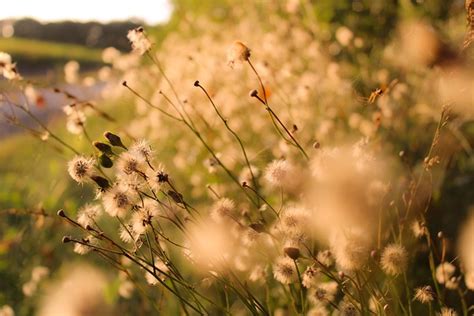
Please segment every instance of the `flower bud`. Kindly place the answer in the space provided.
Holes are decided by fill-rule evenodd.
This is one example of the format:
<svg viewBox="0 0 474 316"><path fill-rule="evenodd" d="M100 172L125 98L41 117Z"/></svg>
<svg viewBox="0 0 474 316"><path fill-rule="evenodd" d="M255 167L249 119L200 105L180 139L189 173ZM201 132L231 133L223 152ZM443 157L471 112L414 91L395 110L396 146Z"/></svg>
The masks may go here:
<svg viewBox="0 0 474 316"><path fill-rule="evenodd" d="M121 148L127 149L123 144L120 137L118 135L114 134L109 131L108 131L104 133L104 137L109 141L112 146L123 147Z"/></svg>
<svg viewBox="0 0 474 316"><path fill-rule="evenodd" d="M99 161L100 165L104 167L105 168L111 168L113 165L113 163L111 159L105 154L101 154L99 157Z"/></svg>

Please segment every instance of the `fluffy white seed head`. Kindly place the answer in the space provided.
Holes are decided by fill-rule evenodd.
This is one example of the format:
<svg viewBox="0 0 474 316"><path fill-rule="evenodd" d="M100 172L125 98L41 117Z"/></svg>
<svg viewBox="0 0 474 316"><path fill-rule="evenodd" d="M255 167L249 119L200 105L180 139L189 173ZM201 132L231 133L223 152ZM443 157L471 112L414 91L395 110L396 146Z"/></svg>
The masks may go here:
<svg viewBox="0 0 474 316"><path fill-rule="evenodd" d="M133 29L128 32L127 37L129 40L131 44L132 48L133 51L141 55L145 54L146 52L150 50L151 46L151 42L149 40L146 36L144 29L142 27L138 27L138 28Z"/></svg>
<svg viewBox="0 0 474 316"><path fill-rule="evenodd" d="M273 274L275 279L283 284L289 284L295 282L297 277L297 273L294 261L291 259L287 257L279 257L273 267Z"/></svg>
<svg viewBox="0 0 474 316"><path fill-rule="evenodd" d="M382 253L381 260L381 264L382 270L386 273L390 275L397 275L405 272L407 265L408 258L408 254L404 247L397 244L392 244L385 247Z"/></svg>
<svg viewBox="0 0 474 316"><path fill-rule="evenodd" d="M414 299L420 302L420 303L425 304L432 302L434 299L434 293L431 287L432 286L423 286L415 289Z"/></svg>
<svg viewBox="0 0 474 316"><path fill-rule="evenodd" d="M95 162L94 159L81 156L75 156L72 160L68 162L68 173L76 182L81 183L88 181L90 177L93 173L93 167Z"/></svg>
<svg viewBox="0 0 474 316"><path fill-rule="evenodd" d="M132 204L131 199L128 193L124 190L118 186L114 186L114 187L108 190L103 194L102 198L105 211L111 216L114 217L116 216L123 217Z"/></svg>
<svg viewBox="0 0 474 316"><path fill-rule="evenodd" d="M435 273L436 278L438 282L438 283L443 284L447 283L453 276L456 270L456 267L452 264L448 262L444 262L437 266Z"/></svg>

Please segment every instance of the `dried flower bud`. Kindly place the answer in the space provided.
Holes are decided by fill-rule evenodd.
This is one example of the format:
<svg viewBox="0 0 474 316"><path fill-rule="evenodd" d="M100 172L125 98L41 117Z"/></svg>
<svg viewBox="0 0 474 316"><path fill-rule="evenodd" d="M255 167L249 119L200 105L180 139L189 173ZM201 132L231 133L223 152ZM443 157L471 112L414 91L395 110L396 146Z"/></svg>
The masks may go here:
<svg viewBox="0 0 474 316"><path fill-rule="evenodd" d="M106 179L100 176L91 176L91 179L103 190L105 190L110 187L109 181Z"/></svg>
<svg viewBox="0 0 474 316"><path fill-rule="evenodd" d="M66 217L66 215L64 211L65 210L60 209L59 211L58 209L57 215L61 217Z"/></svg>
<svg viewBox="0 0 474 316"><path fill-rule="evenodd" d="M195 88L196 87L199 87L200 85L200 83L197 79L194 83Z"/></svg>
<svg viewBox="0 0 474 316"><path fill-rule="evenodd" d="M111 168L113 165L113 163L111 159L105 154L101 154L99 157L99 161L100 165L104 167L105 168Z"/></svg>
<svg viewBox="0 0 474 316"><path fill-rule="evenodd" d="M258 96L258 91L254 89L255 90L250 91L249 95L250 97L254 97Z"/></svg>
<svg viewBox="0 0 474 316"><path fill-rule="evenodd" d="M64 236L62 239L62 243L67 243L72 241L72 238L69 236Z"/></svg>
<svg viewBox="0 0 474 316"><path fill-rule="evenodd" d="M108 155L112 155L113 154L111 146L107 144L100 142L96 141L94 142L93 143L94 148L95 147L101 152Z"/></svg>
<svg viewBox="0 0 474 316"><path fill-rule="evenodd" d="M230 48L228 52L228 63L231 67L237 62L241 62L248 61L250 57L250 49L240 41L235 41Z"/></svg>
<svg viewBox="0 0 474 316"><path fill-rule="evenodd" d="M300 256L300 250L298 248L292 247L285 247L284 249L284 253L289 257L294 260L298 259Z"/></svg>
<svg viewBox="0 0 474 316"><path fill-rule="evenodd" d="M120 137L117 135L109 131L108 131L104 133L104 137L109 141L112 146L123 147L121 148L127 149L122 142ZM126 85L126 83L124 80L124 85Z"/></svg>

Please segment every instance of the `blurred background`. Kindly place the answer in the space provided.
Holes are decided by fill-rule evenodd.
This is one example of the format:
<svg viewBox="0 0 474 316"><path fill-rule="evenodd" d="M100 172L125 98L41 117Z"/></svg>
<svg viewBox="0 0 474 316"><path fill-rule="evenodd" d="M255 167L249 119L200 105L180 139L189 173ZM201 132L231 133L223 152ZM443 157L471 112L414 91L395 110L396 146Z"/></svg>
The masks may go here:
<svg viewBox="0 0 474 316"><path fill-rule="evenodd" d="M263 16L259 32L270 33L275 29L266 15L266 7L278 7L278 17L290 21L296 17L291 12L301 1L268 0L256 1L228 0L170 0L96 1L16 0L3 5L0 11L0 52L6 52L12 56L22 76L42 86L66 89L82 99L100 100L106 82L93 77L109 65L104 50L112 47L122 55L131 52L130 44L126 36L128 31L139 26L145 27L157 50L170 35L185 30L190 38L200 36L202 18L229 27L246 17L246 10L252 9ZM94 192L81 189L72 183L65 171L65 154L48 147L17 126L2 119L0 126L0 308L4 303L13 306L18 315L34 315L36 303L42 298L32 295L32 273L35 267L47 266L50 276L60 275L64 268L64 258L76 258L70 249L59 242L66 228L54 215L59 208L76 209L94 196ZM459 47L463 40L466 28L464 0L302 0L319 30L317 38L350 79L351 87L360 95L369 96L376 85L375 79L369 80L367 64L375 71L383 67L384 48L394 39L401 21L412 18L423 20L438 30L443 41L454 47ZM443 227L454 236L470 205L474 203L471 189L474 184L472 159L465 157L445 175L446 183L436 194L450 197L434 202L434 213L438 214L433 230ZM66 135L61 107L67 103L65 97L45 88L32 111L41 119L55 127L60 135ZM335 45L337 32L342 26L353 31L365 43L356 54ZM421 140L414 134L406 133L405 144L395 143L394 147L411 147L413 161L421 157L431 139ZM104 108L110 109L120 120L133 114L129 99L123 98L113 104L103 104ZM118 300L118 280L108 288L109 302L116 304ZM133 310L133 304L122 302L125 314L146 314L147 309ZM15 97L15 93L5 80L0 80L0 90ZM105 128L92 118L91 134L101 133ZM456 216L440 211L447 208L461 210ZM34 124L32 120L25 118L26 129ZM464 128L472 134L473 128L471 124ZM83 146L83 141L72 141L79 147ZM393 70L392 77L400 74ZM73 260L87 261L81 258Z"/></svg>

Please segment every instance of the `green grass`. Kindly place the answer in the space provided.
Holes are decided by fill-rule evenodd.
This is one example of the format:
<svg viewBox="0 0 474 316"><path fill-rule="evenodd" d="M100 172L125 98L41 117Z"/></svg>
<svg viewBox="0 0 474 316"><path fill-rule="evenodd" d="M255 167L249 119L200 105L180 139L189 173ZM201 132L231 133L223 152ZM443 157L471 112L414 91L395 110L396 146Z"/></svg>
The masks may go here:
<svg viewBox="0 0 474 316"><path fill-rule="evenodd" d="M15 61L44 62L61 62L70 60L74 60L85 63L102 63L101 58L101 50L89 48L79 45L51 42L30 39L16 38L0 38L0 50L10 54Z"/></svg>

